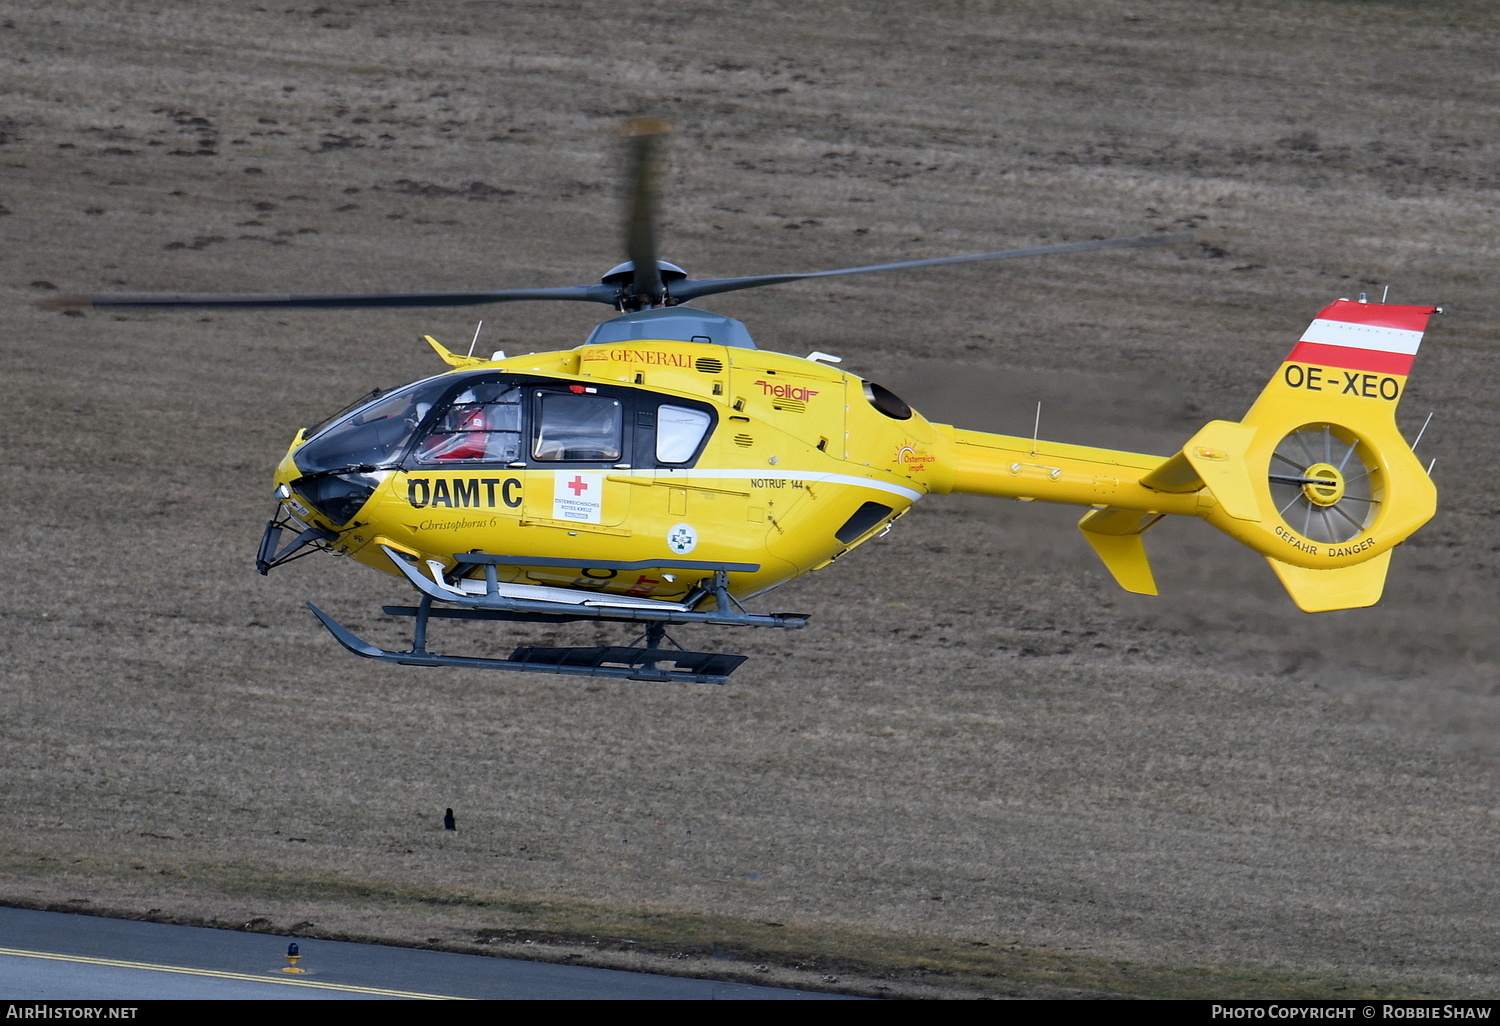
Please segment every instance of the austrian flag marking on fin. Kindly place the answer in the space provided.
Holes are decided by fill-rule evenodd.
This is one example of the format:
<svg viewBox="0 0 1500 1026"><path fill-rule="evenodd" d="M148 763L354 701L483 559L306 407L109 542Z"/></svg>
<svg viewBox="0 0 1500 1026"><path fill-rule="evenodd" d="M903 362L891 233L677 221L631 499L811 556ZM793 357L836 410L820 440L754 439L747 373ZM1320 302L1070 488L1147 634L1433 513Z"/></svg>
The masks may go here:
<svg viewBox="0 0 1500 1026"><path fill-rule="evenodd" d="M1304 333L1286 361L1393 375L1407 375L1420 345L1427 322L1435 307L1373 304L1339 300L1324 309Z"/></svg>

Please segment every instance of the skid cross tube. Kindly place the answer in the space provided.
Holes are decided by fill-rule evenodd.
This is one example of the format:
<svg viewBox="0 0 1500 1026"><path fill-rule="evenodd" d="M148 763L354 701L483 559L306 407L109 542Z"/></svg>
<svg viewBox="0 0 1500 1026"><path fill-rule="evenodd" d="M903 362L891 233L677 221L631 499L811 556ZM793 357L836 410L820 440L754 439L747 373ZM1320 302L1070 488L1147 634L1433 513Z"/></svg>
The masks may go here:
<svg viewBox="0 0 1500 1026"><path fill-rule="evenodd" d="M806 625L808 615L799 613L754 614L734 609L734 601L728 592L728 571L719 564L709 564L715 569L714 582L709 592L715 596L715 610L705 611L678 608L681 604L644 605L611 603L609 595L591 593L581 601L573 602L508 597L497 593L492 578L487 580L487 594L471 595L427 577L393 550L386 548L391 560L425 597L469 609L500 612L555 615L572 619L593 619L626 622L659 622L665 624L684 624L701 623L725 626L757 626L799 629ZM528 565L528 557L515 557L520 565Z"/></svg>

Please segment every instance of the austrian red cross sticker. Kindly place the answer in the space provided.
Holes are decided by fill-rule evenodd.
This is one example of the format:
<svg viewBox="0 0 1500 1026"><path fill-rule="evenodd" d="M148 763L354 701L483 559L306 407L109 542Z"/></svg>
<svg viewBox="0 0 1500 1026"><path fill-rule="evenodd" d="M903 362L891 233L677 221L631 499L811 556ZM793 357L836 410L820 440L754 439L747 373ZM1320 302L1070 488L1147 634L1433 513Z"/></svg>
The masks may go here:
<svg viewBox="0 0 1500 1026"><path fill-rule="evenodd" d="M558 472L554 479L553 519L597 524L602 522L603 474L593 473Z"/></svg>

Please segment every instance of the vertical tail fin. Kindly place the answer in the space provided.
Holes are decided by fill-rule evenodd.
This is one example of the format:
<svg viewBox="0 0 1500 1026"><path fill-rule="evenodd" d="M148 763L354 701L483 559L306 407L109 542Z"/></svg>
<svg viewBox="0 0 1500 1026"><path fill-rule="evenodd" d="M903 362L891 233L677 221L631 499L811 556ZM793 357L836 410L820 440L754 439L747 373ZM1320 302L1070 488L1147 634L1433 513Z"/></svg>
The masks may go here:
<svg viewBox="0 0 1500 1026"><path fill-rule="evenodd" d="M1385 305L1340 300L1321 310L1241 422L1212 421L1179 452L1144 476L1140 484L1164 493L1198 492L1211 498L1198 515L1266 556L1296 603L1307 612L1370 605L1380 599L1390 550L1428 521L1436 509L1436 488L1397 428L1395 413L1433 307ZM1134 569L1137 582L1144 556L1114 540L1113 569ZM1088 534L1092 516L1102 529L1113 522L1091 513L1082 525Z"/></svg>
<svg viewBox="0 0 1500 1026"><path fill-rule="evenodd" d="M1319 313L1288 356L1279 373L1244 418L1247 424L1264 425L1274 439L1267 478L1277 521L1279 545L1264 553L1295 601L1306 610L1368 606L1381 598L1390 549L1426 523L1436 509L1436 489L1396 426L1395 413L1434 307L1385 305L1339 300Z"/></svg>

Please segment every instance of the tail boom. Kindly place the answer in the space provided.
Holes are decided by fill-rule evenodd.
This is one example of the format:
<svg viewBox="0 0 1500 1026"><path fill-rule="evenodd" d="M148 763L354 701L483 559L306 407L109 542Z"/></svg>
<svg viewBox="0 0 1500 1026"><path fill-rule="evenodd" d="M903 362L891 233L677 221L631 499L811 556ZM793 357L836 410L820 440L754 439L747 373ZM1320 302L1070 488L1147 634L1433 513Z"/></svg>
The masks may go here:
<svg viewBox="0 0 1500 1026"><path fill-rule="evenodd" d="M1117 505L1136 510L1191 515L1199 511L1197 495L1160 493L1141 484L1142 478L1164 461L1161 456L1034 440L935 425L949 443L946 462L952 469L948 486L938 490L1030 501L1042 501L1095 506Z"/></svg>
<svg viewBox="0 0 1500 1026"><path fill-rule="evenodd" d="M1119 584L1130 592L1157 593L1141 535L1166 514L1197 515L1265 556L1299 607L1311 611L1371 605L1381 597L1391 549L1426 523L1436 510L1436 488L1398 429L1394 416L1433 307L1384 305L1339 300L1320 312L1241 421L1210 421L1177 454L1165 457L1045 442L937 426L947 444L946 473L938 490L1091 506L1078 525Z"/></svg>

